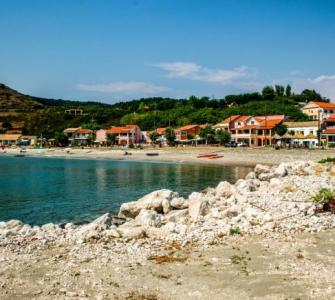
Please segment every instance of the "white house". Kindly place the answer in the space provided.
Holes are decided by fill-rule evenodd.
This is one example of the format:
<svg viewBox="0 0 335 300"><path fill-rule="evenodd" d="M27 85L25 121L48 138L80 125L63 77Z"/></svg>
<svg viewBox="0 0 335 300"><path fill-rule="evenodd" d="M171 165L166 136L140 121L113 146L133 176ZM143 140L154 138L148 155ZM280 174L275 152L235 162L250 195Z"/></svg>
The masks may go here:
<svg viewBox="0 0 335 300"><path fill-rule="evenodd" d="M318 145L318 138L319 122L317 121L307 121L303 122L284 122L283 124L287 126L288 132L293 136L292 143L293 145L298 146L303 146L305 147L312 148Z"/></svg>

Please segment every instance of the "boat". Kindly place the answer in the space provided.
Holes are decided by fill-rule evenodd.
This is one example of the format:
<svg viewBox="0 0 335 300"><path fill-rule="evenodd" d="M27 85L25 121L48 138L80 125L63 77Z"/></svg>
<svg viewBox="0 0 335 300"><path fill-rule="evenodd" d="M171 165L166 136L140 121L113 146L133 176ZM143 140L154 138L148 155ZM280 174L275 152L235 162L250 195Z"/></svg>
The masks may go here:
<svg viewBox="0 0 335 300"><path fill-rule="evenodd" d="M150 152L145 154L148 156L157 156L160 154L157 152Z"/></svg>
<svg viewBox="0 0 335 300"><path fill-rule="evenodd" d="M25 157L25 155L23 154L16 154L15 157Z"/></svg>
<svg viewBox="0 0 335 300"><path fill-rule="evenodd" d="M200 154L196 157L199 158L208 158L217 156L219 154L213 153L208 153L204 154Z"/></svg>
<svg viewBox="0 0 335 300"><path fill-rule="evenodd" d="M214 156L208 158L210 159L215 159L225 157L222 155L218 155Z"/></svg>

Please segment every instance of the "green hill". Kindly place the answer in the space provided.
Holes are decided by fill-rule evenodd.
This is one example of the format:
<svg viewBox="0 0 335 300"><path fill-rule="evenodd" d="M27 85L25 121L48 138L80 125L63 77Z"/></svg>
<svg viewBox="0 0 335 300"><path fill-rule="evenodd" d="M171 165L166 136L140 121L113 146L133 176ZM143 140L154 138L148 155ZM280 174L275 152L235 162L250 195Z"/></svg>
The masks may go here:
<svg viewBox="0 0 335 300"><path fill-rule="evenodd" d="M301 112L299 103L314 100L328 101L314 91L306 90L299 94L291 94L289 85L284 92L284 87L278 86L275 89L271 87L265 87L261 93L249 93L237 95L229 95L221 99L210 99L206 97L200 98L193 96L187 99L178 99L154 97L113 104L107 104L96 102L86 102L40 98L22 94L0 83L0 130L5 130L11 128L22 128L26 134L38 135L42 134L46 137L50 138L60 134L65 128L81 126L96 129L122 124L137 124L144 130L151 130L155 128L169 126L176 127L191 123L204 124L215 124L231 114L263 115L268 114L284 114L293 120L306 120L307 116ZM70 115L65 111L71 108L79 108L83 109L83 115L79 116Z"/></svg>

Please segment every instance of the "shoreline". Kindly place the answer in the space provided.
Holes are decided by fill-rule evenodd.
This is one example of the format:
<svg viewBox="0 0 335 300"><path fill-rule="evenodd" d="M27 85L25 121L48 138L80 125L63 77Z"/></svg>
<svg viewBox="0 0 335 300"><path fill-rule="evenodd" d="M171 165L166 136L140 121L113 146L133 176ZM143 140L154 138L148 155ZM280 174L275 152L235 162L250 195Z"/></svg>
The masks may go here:
<svg viewBox="0 0 335 300"><path fill-rule="evenodd" d="M63 149L56 148L54 149L28 149L22 154L27 157L64 158L101 159L120 161L156 162L201 164L210 165L245 166L254 166L258 164L274 165L284 162L292 162L300 160L309 160L316 161L331 156L335 156L335 149L320 150L318 149L313 150L305 149L284 149L276 150L272 148L237 148L199 147L182 148L145 149L141 150L135 149L126 150L132 154L126 157L123 150L117 149L71 149L69 154ZM198 153L217 152L224 156L217 159L197 158ZM5 156L7 155L14 156L20 154L20 149L9 149L1 155ZM158 152L159 156L146 156L147 152Z"/></svg>
<svg viewBox="0 0 335 300"><path fill-rule="evenodd" d="M16 220L0 223L0 260L4 266L0 276L2 283L0 298L75 299L219 299L223 295L242 299L268 297L268 299L301 298L330 299L334 293L335 267L332 254L335 250L335 214L328 212L317 212L317 204L310 199L323 188L333 189L335 185L335 165L302 160L272 166L259 164L244 178L232 184L225 181L203 192L194 192L185 198L170 190L155 191L135 201L122 204L117 218L107 213L88 224L76 226L70 223L60 226L51 223L33 227Z"/></svg>

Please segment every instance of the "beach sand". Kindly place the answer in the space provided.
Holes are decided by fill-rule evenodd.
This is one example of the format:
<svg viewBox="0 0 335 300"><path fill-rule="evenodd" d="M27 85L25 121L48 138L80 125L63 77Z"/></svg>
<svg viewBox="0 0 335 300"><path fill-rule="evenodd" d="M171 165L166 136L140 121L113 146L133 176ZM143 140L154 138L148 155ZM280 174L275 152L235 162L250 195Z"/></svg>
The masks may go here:
<svg viewBox="0 0 335 300"><path fill-rule="evenodd" d="M98 158L102 159L125 160L166 162L185 163L200 163L209 164L232 165L254 165L259 163L264 164L278 164L282 162L290 162L300 160L308 160L317 161L323 158L335 156L335 149L320 150L318 149L313 150L305 149L284 149L276 150L272 148L234 148L212 147L191 147L167 148L146 148L142 150L136 149L131 149L127 150L131 155L124 155L125 151L119 149L93 148L80 149L76 148L72 149L68 152L65 148L39 149L27 149L25 155L37 157L59 157L88 158L93 159ZM223 157L217 159L197 158L197 155L203 153L211 153L213 152L217 153ZM7 149L5 154L16 155L20 153L20 149ZM159 156L147 156L146 153L157 152Z"/></svg>

